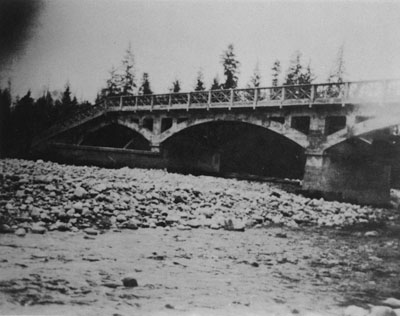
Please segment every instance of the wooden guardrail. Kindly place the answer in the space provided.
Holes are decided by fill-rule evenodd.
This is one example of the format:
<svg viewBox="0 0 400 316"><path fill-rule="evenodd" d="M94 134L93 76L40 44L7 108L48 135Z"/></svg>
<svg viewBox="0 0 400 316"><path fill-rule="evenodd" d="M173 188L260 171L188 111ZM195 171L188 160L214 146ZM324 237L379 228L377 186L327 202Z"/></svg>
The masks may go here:
<svg viewBox="0 0 400 316"><path fill-rule="evenodd" d="M215 107L224 107L228 108L237 107L277 106L289 105L342 103L340 104L366 102L386 102L387 100L400 99L400 80L378 80L335 83L309 84L299 85L288 85L272 87L200 91L184 93L177 93L142 95L112 96L105 99L107 108L128 108L138 110L170 110L188 108L186 109L204 107L210 108Z"/></svg>

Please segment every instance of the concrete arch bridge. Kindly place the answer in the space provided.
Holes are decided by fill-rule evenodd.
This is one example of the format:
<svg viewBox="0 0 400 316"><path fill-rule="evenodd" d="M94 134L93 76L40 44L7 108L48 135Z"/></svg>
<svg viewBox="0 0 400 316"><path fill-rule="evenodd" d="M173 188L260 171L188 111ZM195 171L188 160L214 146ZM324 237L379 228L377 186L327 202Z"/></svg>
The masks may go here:
<svg viewBox="0 0 400 316"><path fill-rule="evenodd" d="M235 167L231 161L242 149L249 155L241 154L255 169L271 167L284 173L291 168L291 164L298 164L301 169L303 190L320 194L325 197L361 203L384 204L388 202L390 187L398 183L397 177L399 157L397 148L400 120L400 80L380 80L242 89L218 90L163 94L107 97L102 103L78 110L74 114L55 124L32 142L32 152L37 155L76 162L90 162L104 165L173 168L185 166L192 170L219 173L227 161L231 172ZM259 155L252 154L255 150ZM274 155L279 157L273 160Z"/></svg>

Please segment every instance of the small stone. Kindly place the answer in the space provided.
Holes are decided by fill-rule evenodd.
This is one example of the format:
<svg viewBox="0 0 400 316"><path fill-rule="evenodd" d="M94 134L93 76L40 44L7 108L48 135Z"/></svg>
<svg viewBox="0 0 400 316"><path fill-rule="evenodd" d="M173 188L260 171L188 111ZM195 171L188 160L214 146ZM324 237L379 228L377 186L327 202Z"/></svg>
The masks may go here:
<svg viewBox="0 0 400 316"><path fill-rule="evenodd" d="M277 232L275 236L278 238L287 238L287 234L282 232Z"/></svg>
<svg viewBox="0 0 400 316"><path fill-rule="evenodd" d="M125 215L121 214L120 214L116 217L116 221L119 222L125 222L127 219Z"/></svg>
<svg viewBox="0 0 400 316"><path fill-rule="evenodd" d="M369 316L396 316L396 314L393 310L392 308L385 306L372 306L368 315Z"/></svg>
<svg viewBox="0 0 400 316"><path fill-rule="evenodd" d="M15 231L9 226L10 225L5 224L0 224L0 233L11 233Z"/></svg>
<svg viewBox="0 0 400 316"><path fill-rule="evenodd" d="M134 230L138 229L138 227L140 224L140 222L139 221L134 219L130 219L125 225L126 228Z"/></svg>
<svg viewBox="0 0 400 316"><path fill-rule="evenodd" d="M54 224L55 229L61 231L68 231L69 229L69 228L68 224L62 222L58 222Z"/></svg>
<svg viewBox="0 0 400 316"><path fill-rule="evenodd" d="M179 230L191 230L191 227L184 225L178 225L176 228Z"/></svg>
<svg viewBox="0 0 400 316"><path fill-rule="evenodd" d="M186 223L189 226L193 228L197 228L201 226L201 224L199 220L193 219L195 220L191 220Z"/></svg>
<svg viewBox="0 0 400 316"><path fill-rule="evenodd" d="M383 304L389 306L393 308L400 308L400 300L395 298L387 298L386 300L382 301Z"/></svg>
<svg viewBox="0 0 400 316"><path fill-rule="evenodd" d="M123 281L122 282L125 287L137 287L138 285L138 283L136 279L131 276L127 276L121 280Z"/></svg>
<svg viewBox="0 0 400 316"><path fill-rule="evenodd" d="M93 191L94 190L98 192L102 192L106 190L107 189L107 185L103 183L99 184L98 184L93 187Z"/></svg>
<svg viewBox="0 0 400 316"><path fill-rule="evenodd" d="M41 213L39 208L35 207L33 207L31 211L30 216L35 219L39 217L40 217Z"/></svg>
<svg viewBox="0 0 400 316"><path fill-rule="evenodd" d="M26 230L24 228L20 228L15 231L15 235L20 236L18 237L22 237L26 235Z"/></svg>
<svg viewBox="0 0 400 316"><path fill-rule="evenodd" d="M81 202L78 202L74 203L72 207L73 207L74 210L78 211L82 211L83 209L83 203Z"/></svg>
<svg viewBox="0 0 400 316"><path fill-rule="evenodd" d="M166 223L170 225L171 224L176 223L180 221L180 216L176 215L171 215L173 214L169 215L168 215L165 220Z"/></svg>
<svg viewBox="0 0 400 316"><path fill-rule="evenodd" d="M170 305L172 304L167 304L166 303L165 308L170 309L175 309L174 306Z"/></svg>
<svg viewBox="0 0 400 316"><path fill-rule="evenodd" d="M75 214L75 209L71 209L67 211L66 214L68 217L73 217Z"/></svg>
<svg viewBox="0 0 400 316"><path fill-rule="evenodd" d="M245 224L243 221L236 219L227 219L229 220L225 220L224 226L226 230L239 231L245 231Z"/></svg>
<svg viewBox="0 0 400 316"><path fill-rule="evenodd" d="M82 216L85 217L86 217L90 216L92 212L91 211L90 209L86 207L87 208L83 208L82 212Z"/></svg>
<svg viewBox="0 0 400 316"><path fill-rule="evenodd" d="M368 310L366 310L360 307L353 305L351 305L346 308L343 313L343 316L364 316L368 314Z"/></svg>
<svg viewBox="0 0 400 316"><path fill-rule="evenodd" d="M17 190L15 196L18 197L24 197L25 195L25 191L23 190Z"/></svg>
<svg viewBox="0 0 400 316"><path fill-rule="evenodd" d="M46 228L40 225L36 224L32 226L31 231L34 234L44 234L46 232Z"/></svg>
<svg viewBox="0 0 400 316"><path fill-rule="evenodd" d="M45 190L50 191L55 191L57 188L52 184L47 185L45 186Z"/></svg>
<svg viewBox="0 0 400 316"><path fill-rule="evenodd" d="M98 231L92 228L86 228L84 231L86 234L91 235L93 236L98 235Z"/></svg>
<svg viewBox="0 0 400 316"><path fill-rule="evenodd" d="M379 233L376 231L369 231L365 233L364 236L367 237L375 237L379 236Z"/></svg>
<svg viewBox="0 0 400 316"><path fill-rule="evenodd" d="M85 189L79 186L75 189L75 190L73 194L74 197L77 198L81 198L85 197L88 193Z"/></svg>

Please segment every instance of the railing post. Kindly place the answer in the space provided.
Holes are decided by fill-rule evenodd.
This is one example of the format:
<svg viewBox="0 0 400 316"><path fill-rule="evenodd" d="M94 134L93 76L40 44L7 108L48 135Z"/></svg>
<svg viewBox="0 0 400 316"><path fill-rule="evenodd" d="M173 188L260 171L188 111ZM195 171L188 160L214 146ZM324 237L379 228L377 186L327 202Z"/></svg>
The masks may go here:
<svg viewBox="0 0 400 316"><path fill-rule="evenodd" d="M383 85L382 89L381 104L383 106L386 100L387 95L386 97L387 92L388 84L387 80L384 80L382 84Z"/></svg>
<svg viewBox="0 0 400 316"><path fill-rule="evenodd" d="M253 109L255 109L257 105L258 101L258 98L259 92L258 88L255 88L254 94Z"/></svg>
<svg viewBox="0 0 400 316"><path fill-rule="evenodd" d="M104 108L106 112L108 109L108 105L107 98L104 98Z"/></svg>
<svg viewBox="0 0 400 316"><path fill-rule="evenodd" d="M282 88L281 103L280 108L282 108L282 105L285 99L285 88L283 85Z"/></svg>
<svg viewBox="0 0 400 316"><path fill-rule="evenodd" d="M120 109L122 109L123 100L123 96L120 96Z"/></svg>
<svg viewBox="0 0 400 316"><path fill-rule="evenodd" d="M134 103L135 107L135 112L137 112L138 108L138 96L135 96L135 105Z"/></svg>
<svg viewBox="0 0 400 316"><path fill-rule="evenodd" d="M209 90L208 95L207 110L209 110L211 105L212 97L212 90Z"/></svg>
<svg viewBox="0 0 400 316"><path fill-rule="evenodd" d="M231 88L230 91L230 103L229 110L231 110L232 105L233 107L234 101L234 89Z"/></svg>
<svg viewBox="0 0 400 316"><path fill-rule="evenodd" d="M342 107L344 107L346 103L347 99L348 101L349 89L349 82L345 82L347 83L344 83L344 89L342 97Z"/></svg>
<svg viewBox="0 0 400 316"><path fill-rule="evenodd" d="M172 94L169 94L168 97L168 106L167 110L169 113L172 103Z"/></svg>
<svg viewBox="0 0 400 316"><path fill-rule="evenodd" d="M310 100L309 107L311 108L315 98L315 85L311 84Z"/></svg>
<svg viewBox="0 0 400 316"><path fill-rule="evenodd" d="M152 112L153 111L154 101L154 97L152 94L151 96L150 99L151 97L150 102L150 111Z"/></svg>
<svg viewBox="0 0 400 316"><path fill-rule="evenodd" d="M191 102L191 94L189 91L188 95L187 108L186 110L189 111L189 109Z"/></svg>

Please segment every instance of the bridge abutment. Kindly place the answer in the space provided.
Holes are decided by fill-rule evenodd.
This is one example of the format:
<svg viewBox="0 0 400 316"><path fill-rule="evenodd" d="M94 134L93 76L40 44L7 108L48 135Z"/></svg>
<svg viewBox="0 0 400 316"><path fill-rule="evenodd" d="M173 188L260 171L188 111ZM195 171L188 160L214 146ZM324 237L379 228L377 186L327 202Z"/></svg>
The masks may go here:
<svg viewBox="0 0 400 316"><path fill-rule="evenodd" d="M322 153L308 153L306 157L305 169L302 188L305 193L312 196L319 196L331 200L338 200L352 202L361 204L388 205L390 197L390 178L391 168L381 162L373 161L353 161Z"/></svg>

